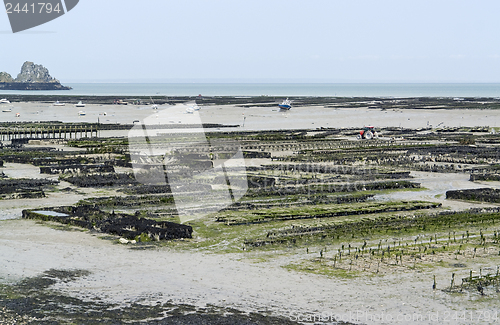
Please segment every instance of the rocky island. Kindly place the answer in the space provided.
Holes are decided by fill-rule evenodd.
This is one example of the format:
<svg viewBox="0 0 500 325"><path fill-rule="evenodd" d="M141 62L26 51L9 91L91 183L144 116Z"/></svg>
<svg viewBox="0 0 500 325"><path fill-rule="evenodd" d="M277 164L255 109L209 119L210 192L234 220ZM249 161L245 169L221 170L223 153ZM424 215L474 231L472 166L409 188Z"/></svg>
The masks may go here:
<svg viewBox="0 0 500 325"><path fill-rule="evenodd" d="M50 76L48 69L40 65L35 64L32 62L27 61L22 65L21 71L15 79L7 72L0 72L0 90L69 90L73 88L64 86L56 79Z"/></svg>

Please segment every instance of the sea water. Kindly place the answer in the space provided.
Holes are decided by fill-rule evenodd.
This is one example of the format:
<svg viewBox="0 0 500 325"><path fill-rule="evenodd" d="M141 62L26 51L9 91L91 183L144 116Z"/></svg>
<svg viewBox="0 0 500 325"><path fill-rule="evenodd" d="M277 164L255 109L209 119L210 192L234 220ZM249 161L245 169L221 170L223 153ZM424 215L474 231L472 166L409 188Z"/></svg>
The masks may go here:
<svg viewBox="0 0 500 325"><path fill-rule="evenodd" d="M72 90L62 91L0 91L0 97L6 97L10 94L23 95L66 95L101 96L196 96L280 96L284 97L291 96L366 97L492 97L500 97L500 84L496 83L74 83L65 85L72 87Z"/></svg>

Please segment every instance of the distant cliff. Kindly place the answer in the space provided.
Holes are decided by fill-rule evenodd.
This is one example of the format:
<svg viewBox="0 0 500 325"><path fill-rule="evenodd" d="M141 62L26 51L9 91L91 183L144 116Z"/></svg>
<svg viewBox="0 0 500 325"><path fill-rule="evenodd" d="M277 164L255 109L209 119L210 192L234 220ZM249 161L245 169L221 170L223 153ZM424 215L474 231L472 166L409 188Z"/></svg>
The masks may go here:
<svg viewBox="0 0 500 325"><path fill-rule="evenodd" d="M58 80L50 76L48 69L40 65L35 64L32 62L27 61L22 65L21 71L15 79L8 73L4 72L0 72L0 89L3 90L68 90L72 87L67 87L60 84Z"/></svg>

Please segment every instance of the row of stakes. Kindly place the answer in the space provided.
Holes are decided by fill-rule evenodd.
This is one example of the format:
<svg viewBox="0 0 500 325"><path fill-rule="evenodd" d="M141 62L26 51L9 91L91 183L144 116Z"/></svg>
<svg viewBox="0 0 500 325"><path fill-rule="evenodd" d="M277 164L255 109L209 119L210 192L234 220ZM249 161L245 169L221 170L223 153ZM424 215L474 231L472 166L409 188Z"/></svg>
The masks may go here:
<svg viewBox="0 0 500 325"><path fill-rule="evenodd" d="M342 262L342 258L350 257L349 268L350 272L356 260L368 253L370 260L370 264L367 269L371 268L371 261L374 260L376 255L381 257L378 262L376 274L380 271L380 263L384 263L388 265L398 265L403 266L403 256L406 255L413 257L413 268L415 268L417 259L422 257L430 251L433 256L438 248L431 245L442 241L435 235L429 238L428 244L422 240L418 244L418 236L414 241L414 246L409 246L408 243L402 244L401 241L393 241L392 250L389 242L386 248L382 248L382 241L379 241L377 247L367 249L367 244L366 240L361 248L355 247L342 245L338 250L336 254L333 258L333 267L335 268ZM455 254L455 259L458 259L458 255L466 256L466 251L462 245L470 242L471 236L467 230L458 241L459 245L458 250ZM450 245L450 243L458 243L454 232L452 241L451 237L451 233L449 233L448 240L440 247L445 251ZM486 253L487 237L483 234L481 229L479 244L483 249L483 253ZM500 232L494 231L491 237L490 244L498 244L500 240ZM319 251L319 258L322 259L326 257L327 249L326 247ZM469 257L474 259L478 255L477 247L474 247L473 251ZM390 264L391 252L394 257L395 264ZM306 248L306 253L309 254L309 248ZM362 271L366 271L366 266L364 266ZM354 255L354 258L351 257L351 251ZM500 250L497 254L500 255Z"/></svg>

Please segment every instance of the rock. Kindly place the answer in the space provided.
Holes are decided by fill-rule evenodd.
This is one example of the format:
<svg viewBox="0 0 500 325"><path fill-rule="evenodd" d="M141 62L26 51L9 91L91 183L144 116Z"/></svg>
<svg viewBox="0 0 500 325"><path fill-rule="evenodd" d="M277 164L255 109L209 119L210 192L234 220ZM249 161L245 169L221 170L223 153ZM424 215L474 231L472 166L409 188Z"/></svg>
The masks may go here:
<svg viewBox="0 0 500 325"><path fill-rule="evenodd" d="M10 74L5 72L0 72L0 82L4 82L9 83L14 82L14 80Z"/></svg>
<svg viewBox="0 0 500 325"><path fill-rule="evenodd" d="M33 62L26 61L23 65L16 79L13 79L11 75L5 72L0 72L0 89L3 90L68 90L72 88L61 85L59 81L51 76L47 68L46 68L41 65L34 64Z"/></svg>
<svg viewBox="0 0 500 325"><path fill-rule="evenodd" d="M4 83L0 82L0 90L68 90L72 89L71 87L67 87L62 85L59 83L20 83L16 82L8 83Z"/></svg>
<svg viewBox="0 0 500 325"><path fill-rule="evenodd" d="M120 238L119 241L121 244L127 244L130 242L126 239L122 238Z"/></svg>
<svg viewBox="0 0 500 325"><path fill-rule="evenodd" d="M34 83L38 82L47 83L59 83L58 80L50 76L48 69L41 65L37 65L32 62L26 61L23 65L20 72L16 78L15 82L28 83Z"/></svg>

